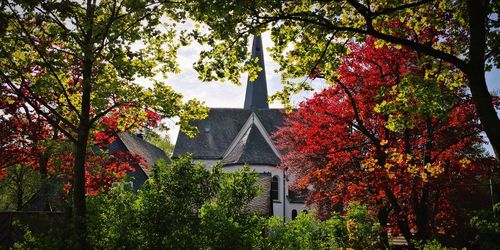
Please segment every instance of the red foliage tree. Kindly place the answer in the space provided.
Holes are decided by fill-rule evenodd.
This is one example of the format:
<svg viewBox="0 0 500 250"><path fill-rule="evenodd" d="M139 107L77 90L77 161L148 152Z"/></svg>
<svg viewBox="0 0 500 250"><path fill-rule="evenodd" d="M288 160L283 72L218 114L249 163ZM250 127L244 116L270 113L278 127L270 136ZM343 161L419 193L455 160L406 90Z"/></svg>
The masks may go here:
<svg viewBox="0 0 500 250"><path fill-rule="evenodd" d="M290 174L295 177L297 188L312 187L308 201L316 205L319 216L327 216L335 209L342 209L348 202L357 201L367 204L372 211L377 214L382 226L393 234L402 233L408 241L415 239L428 239L434 233L457 235L457 217L460 209L455 203L457 195L471 194L483 178L490 173L495 158L484 155L480 146L483 141L479 134L481 129L469 95L456 82L441 78L439 72L427 70L435 66L415 52L407 49L388 46L377 47L375 39L369 38L363 43L350 43L351 53L343 59L337 77L318 74L333 84L304 103L286 119L285 125L274 135L279 147L287 152L282 158L281 166L288 167ZM442 69L448 66L437 62Z"/></svg>
<svg viewBox="0 0 500 250"><path fill-rule="evenodd" d="M31 166L33 171L39 171L42 179L40 188L45 210L48 209L48 185L47 180L53 178L64 180L65 195L68 195L71 188L73 171L72 170L74 158L72 152L71 142L42 116L37 114L31 105L36 105L36 102L27 103L14 92L2 84L2 97L0 101L0 180L6 176L8 167L18 165ZM128 172L134 171L133 164L145 165L139 156L127 152L107 152L107 146L115 140L119 132L129 128L118 127L119 120L127 119L127 124L132 124L144 127L157 127L161 117L153 111L147 110L145 118L133 117L125 117L123 110L129 107L123 107L117 107L101 120L90 139L90 144L96 145L88 153L88 158L86 164L86 189L87 195L94 195L103 191L107 191L112 184L124 178ZM40 68L35 66L27 71L32 74L39 74Z"/></svg>

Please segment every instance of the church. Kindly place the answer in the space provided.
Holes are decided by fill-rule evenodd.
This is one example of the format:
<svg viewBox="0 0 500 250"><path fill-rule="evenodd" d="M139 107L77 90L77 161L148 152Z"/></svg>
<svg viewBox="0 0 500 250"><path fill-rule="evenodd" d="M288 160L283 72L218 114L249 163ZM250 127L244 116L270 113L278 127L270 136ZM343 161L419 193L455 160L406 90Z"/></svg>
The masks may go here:
<svg viewBox="0 0 500 250"><path fill-rule="evenodd" d="M262 214L280 216L285 221L293 219L301 212L306 212L310 209L304 205L305 197L288 189L291 181L286 172L286 168L278 168L282 152L276 148L271 135L284 123L284 109L270 109L267 101L268 95L262 41L261 36L254 36L252 47L252 58L257 57L259 66L262 70L258 73L258 77L253 81L247 80L244 108L211 108L207 118L203 120L191 122L198 128L199 132L193 139L180 132L179 133L172 158L176 158L187 153L191 153L194 160L203 163L207 168L219 162L223 165L223 171L231 172L240 169L246 164L261 175L258 184L263 188L263 194L252 201L249 205L251 210L257 211Z"/></svg>

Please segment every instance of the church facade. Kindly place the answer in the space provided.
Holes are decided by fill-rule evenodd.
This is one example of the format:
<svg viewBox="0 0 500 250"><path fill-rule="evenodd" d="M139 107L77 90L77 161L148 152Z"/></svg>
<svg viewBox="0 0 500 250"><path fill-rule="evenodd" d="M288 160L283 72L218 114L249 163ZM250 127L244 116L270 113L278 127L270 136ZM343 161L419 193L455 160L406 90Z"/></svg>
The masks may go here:
<svg viewBox="0 0 500 250"><path fill-rule="evenodd" d="M207 119L191 123L198 127L199 133L195 138L190 138L181 132L179 133L173 154L173 159L185 153L191 153L195 161L202 162L205 166L209 167L221 162L223 166L223 171L230 172L240 169L246 164L260 174L259 183L263 190L263 194L251 202L250 206L264 214L283 217L284 221L294 219L299 213L309 211L304 202L304 196L298 195L287 187L292 183L286 173L286 168L278 168L282 152L277 149L271 136L283 124L284 116L284 109L270 109L267 100L268 95L262 41L260 36L255 36L252 45L252 57L257 57L259 66L262 70L258 74L256 80L247 82L244 106L242 109L232 108L211 108Z"/></svg>

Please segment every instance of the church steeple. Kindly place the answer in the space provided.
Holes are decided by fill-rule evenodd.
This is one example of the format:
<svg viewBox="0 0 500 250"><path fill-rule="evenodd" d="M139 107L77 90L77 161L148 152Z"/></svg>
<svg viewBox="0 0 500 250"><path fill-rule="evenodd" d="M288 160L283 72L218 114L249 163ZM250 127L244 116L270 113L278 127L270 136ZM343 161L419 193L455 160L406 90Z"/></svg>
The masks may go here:
<svg viewBox="0 0 500 250"><path fill-rule="evenodd" d="M264 56L263 51L262 40L260 35L255 35L253 39L252 50L252 59L258 57L258 65L262 70L258 72L257 78L253 81L248 80L247 83L245 99L244 105L244 109L268 109L269 107L267 100L268 93L267 90L267 85L265 71Z"/></svg>

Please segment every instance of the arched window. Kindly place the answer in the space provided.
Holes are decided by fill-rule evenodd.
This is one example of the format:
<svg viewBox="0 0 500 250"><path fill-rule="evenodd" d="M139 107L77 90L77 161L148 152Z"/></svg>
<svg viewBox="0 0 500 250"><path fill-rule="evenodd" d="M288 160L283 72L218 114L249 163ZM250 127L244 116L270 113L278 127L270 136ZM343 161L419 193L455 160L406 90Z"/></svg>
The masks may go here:
<svg viewBox="0 0 500 250"><path fill-rule="evenodd" d="M302 210L302 213L307 214L308 214L308 211L306 210Z"/></svg>
<svg viewBox="0 0 500 250"><path fill-rule="evenodd" d="M271 186L271 194L272 200L279 200L279 178L278 176L274 176L272 179Z"/></svg>
<svg viewBox="0 0 500 250"><path fill-rule="evenodd" d="M291 217L293 221L297 216L297 210L293 209L292 212L292 214Z"/></svg>

